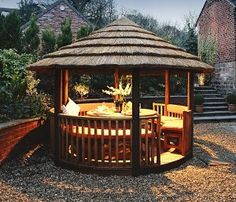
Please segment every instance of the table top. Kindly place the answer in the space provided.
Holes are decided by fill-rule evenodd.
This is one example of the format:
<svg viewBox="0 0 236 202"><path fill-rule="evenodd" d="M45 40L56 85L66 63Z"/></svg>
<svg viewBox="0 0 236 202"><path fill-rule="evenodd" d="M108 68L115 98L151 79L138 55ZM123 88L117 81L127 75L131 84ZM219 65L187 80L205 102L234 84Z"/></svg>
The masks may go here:
<svg viewBox="0 0 236 202"><path fill-rule="evenodd" d="M132 115L132 113L131 112L125 113L121 112L123 113L118 113L111 110L109 111L104 112L100 112L96 111L96 109L92 110L91 110L87 112L87 115L93 117L105 117L114 118L131 117ZM152 116L157 115L157 112L153 110L149 109L140 109L140 117Z"/></svg>

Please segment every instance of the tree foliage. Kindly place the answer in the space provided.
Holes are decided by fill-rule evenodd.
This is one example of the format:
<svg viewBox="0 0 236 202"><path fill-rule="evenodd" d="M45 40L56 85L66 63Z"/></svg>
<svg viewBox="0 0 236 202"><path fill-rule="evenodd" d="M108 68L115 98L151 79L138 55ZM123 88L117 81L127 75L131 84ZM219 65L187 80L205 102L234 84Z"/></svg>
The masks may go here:
<svg viewBox="0 0 236 202"><path fill-rule="evenodd" d="M59 48L61 47L72 43L72 35L71 24L71 20L70 18L66 18L63 22L61 26L61 32L58 37L57 40L57 47Z"/></svg>
<svg viewBox="0 0 236 202"><path fill-rule="evenodd" d="M41 12L41 8L38 3L36 3L32 0L21 0L19 3L19 12L21 23L22 25L28 22L33 14L36 15L40 13Z"/></svg>
<svg viewBox="0 0 236 202"><path fill-rule="evenodd" d="M26 66L36 60L36 57L30 54L24 54L18 55L14 50L11 49L7 50L0 50L0 105L1 105L0 112L0 121L5 121L2 119L10 119L25 118L45 115L45 113L48 108L48 99L46 95L37 91L36 87L39 81L34 79L33 73L26 70Z"/></svg>
<svg viewBox="0 0 236 202"><path fill-rule="evenodd" d="M35 53L39 50L38 49L40 43L39 32L39 28L36 22L36 18L33 14L30 21L30 24L27 30L25 31L24 36L24 51L28 53Z"/></svg>
<svg viewBox="0 0 236 202"><path fill-rule="evenodd" d="M45 30L42 33L42 54L46 54L54 51L55 49L56 42L56 38L55 34L52 30L52 29L49 28Z"/></svg>
<svg viewBox="0 0 236 202"><path fill-rule="evenodd" d="M118 18L116 7L114 0L73 0L74 4L77 8L96 28L100 28L115 20L117 18Z"/></svg>
<svg viewBox="0 0 236 202"><path fill-rule="evenodd" d="M87 36L93 31L93 27L88 25L86 26L82 26L78 29L77 34L77 39L79 39Z"/></svg>
<svg viewBox="0 0 236 202"><path fill-rule="evenodd" d="M216 57L216 51L217 45L216 47L216 42L213 37L209 35L208 37L200 41L199 45L199 49L198 52L200 57L202 61L207 63L211 65L214 65Z"/></svg>
<svg viewBox="0 0 236 202"><path fill-rule="evenodd" d="M2 49L6 49L13 48L19 51L21 50L21 41L22 33L20 27L20 21L19 17L16 12L13 12L11 13L5 17L3 16L0 17L0 37L1 35L0 42L0 48Z"/></svg>

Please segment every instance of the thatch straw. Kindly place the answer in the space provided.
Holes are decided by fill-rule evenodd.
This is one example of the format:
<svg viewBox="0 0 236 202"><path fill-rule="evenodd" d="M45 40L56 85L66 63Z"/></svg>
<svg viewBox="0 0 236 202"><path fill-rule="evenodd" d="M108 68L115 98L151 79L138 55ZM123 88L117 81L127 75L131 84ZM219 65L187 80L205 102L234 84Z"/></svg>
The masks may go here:
<svg viewBox="0 0 236 202"><path fill-rule="evenodd" d="M168 68L181 70L192 70L198 72L211 72L214 68L202 62L195 56L188 53L184 50L173 45L159 37L158 37L153 33L145 30L138 25L126 18L122 18L116 21L115 21L106 27L92 33L87 37L83 38L72 44L64 47L60 50L47 55L41 60L29 66L29 69L34 70L46 69L63 68L95 69L120 67L129 69L132 68L147 68L158 69Z"/></svg>

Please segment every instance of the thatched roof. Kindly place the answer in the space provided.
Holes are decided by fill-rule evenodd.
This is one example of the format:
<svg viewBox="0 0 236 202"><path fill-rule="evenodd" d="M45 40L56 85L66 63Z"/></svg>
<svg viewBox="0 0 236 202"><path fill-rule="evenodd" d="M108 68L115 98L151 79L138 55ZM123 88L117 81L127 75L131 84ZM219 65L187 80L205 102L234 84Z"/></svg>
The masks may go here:
<svg viewBox="0 0 236 202"><path fill-rule="evenodd" d="M199 58L186 52L186 51L171 44L163 39L156 36L155 34L144 29L135 23L126 18L122 18L101 29L93 32L89 36L79 40L73 44L65 46L58 51L48 54L41 60L29 66L29 69L34 70L59 68L86 69L106 69L118 67L122 69L139 68L143 69L146 68L155 70L159 68L160 70L168 68L170 69L187 70L187 69L199 72L210 72L214 69L205 63L201 62Z"/></svg>

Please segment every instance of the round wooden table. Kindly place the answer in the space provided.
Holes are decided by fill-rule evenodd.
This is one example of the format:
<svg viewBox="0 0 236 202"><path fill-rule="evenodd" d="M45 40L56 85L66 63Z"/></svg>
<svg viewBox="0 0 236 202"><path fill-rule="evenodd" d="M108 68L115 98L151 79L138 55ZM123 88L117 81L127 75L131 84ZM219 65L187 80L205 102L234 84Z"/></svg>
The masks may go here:
<svg viewBox="0 0 236 202"><path fill-rule="evenodd" d="M99 112L95 109L93 110L91 110L87 112L87 115L93 117L105 117L113 119L122 118L132 117L132 112L124 113L119 113L112 111L112 109L109 111L103 112ZM146 117L153 116L157 115L157 112L153 110L149 109L140 109L140 117Z"/></svg>

